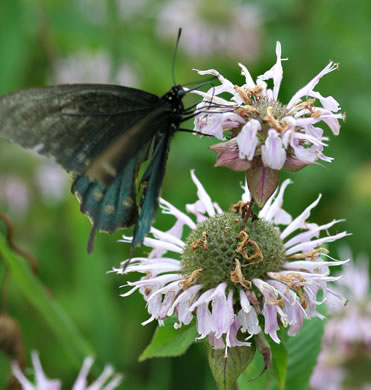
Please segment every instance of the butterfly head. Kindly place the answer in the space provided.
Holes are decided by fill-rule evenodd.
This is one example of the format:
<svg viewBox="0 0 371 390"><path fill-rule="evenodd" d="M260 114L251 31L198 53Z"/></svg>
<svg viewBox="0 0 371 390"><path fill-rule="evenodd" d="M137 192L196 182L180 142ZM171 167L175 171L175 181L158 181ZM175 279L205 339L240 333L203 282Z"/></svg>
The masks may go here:
<svg viewBox="0 0 371 390"><path fill-rule="evenodd" d="M176 128L177 127L182 115L184 111L184 107L182 101L183 97L184 97L186 92L181 85L175 85L163 96L162 96L161 100L166 102L167 107L169 108L171 120L174 124Z"/></svg>
<svg viewBox="0 0 371 390"><path fill-rule="evenodd" d="M180 85L174 85L166 95L168 99L168 100L172 101L171 100L181 101L183 97L184 97L186 92L182 86Z"/></svg>

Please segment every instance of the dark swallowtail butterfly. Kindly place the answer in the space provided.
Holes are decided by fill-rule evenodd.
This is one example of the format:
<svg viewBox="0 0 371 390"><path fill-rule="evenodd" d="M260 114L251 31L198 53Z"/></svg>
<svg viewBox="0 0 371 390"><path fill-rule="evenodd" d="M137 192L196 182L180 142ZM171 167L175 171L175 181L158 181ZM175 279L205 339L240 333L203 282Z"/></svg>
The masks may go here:
<svg viewBox="0 0 371 390"><path fill-rule="evenodd" d="M92 229L88 243L88 252L92 251L94 236L96 230L112 233L118 229L135 225L131 250L143 242L158 208L158 199L171 139L181 122L191 112L184 109L182 101L186 91L180 86L175 84L168 93L161 97L139 90L122 86L106 85L72 84L22 90L0 97L0 135L26 148L31 148L43 155L53 158L69 172L73 174L72 192L79 198L82 212L88 216L92 223ZM139 187L140 197L137 203L137 179L139 167L146 160L150 160L140 180Z"/></svg>

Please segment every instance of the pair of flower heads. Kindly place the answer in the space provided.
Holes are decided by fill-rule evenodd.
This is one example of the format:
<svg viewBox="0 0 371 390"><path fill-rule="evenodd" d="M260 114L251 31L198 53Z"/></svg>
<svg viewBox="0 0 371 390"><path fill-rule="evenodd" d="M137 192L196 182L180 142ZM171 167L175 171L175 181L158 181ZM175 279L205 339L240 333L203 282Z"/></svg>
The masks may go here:
<svg viewBox="0 0 371 390"><path fill-rule="evenodd" d="M273 67L254 81L246 67L239 63L246 83L237 87L215 70L197 71L202 75L215 75L221 83L207 92L191 91L204 98L197 108L201 113L195 118L195 132L211 135L223 141L210 147L217 155L216 166L223 166L238 171L246 171L246 180L238 201L226 212L211 198L193 170L190 175L197 190L197 202L186 205L186 213L178 209L164 199L159 199L162 212L175 218L174 224L167 232L151 227L150 236L145 238L144 245L152 248L148 256L133 258L128 266L126 261L112 271L122 275L134 272L144 274L140 280L129 282L124 286L131 288L121 296L127 296L138 290L143 295L150 317L143 325L156 320L161 326L167 317L176 317L175 329L189 325L195 319L199 339L206 339L213 348L224 350L227 356L230 347L250 346L253 336L269 335L274 342L281 343L277 333L281 326L288 328L288 334L293 337L300 329L304 319L323 318L316 308L329 297L343 298L327 284L340 278L330 275L330 267L342 265L346 262L333 259L324 245L349 235L346 231L331 235L327 231L342 220L334 220L321 226L308 221L312 210L320 201L321 195L299 215L293 218L283 207L284 193L292 181L288 178L278 188L280 169L295 172L319 160L329 162L333 159L322 153L328 139L317 125L323 121L335 135L339 134L339 120L344 118L337 101L332 96L324 97L314 89L324 75L338 68L332 61L285 105L278 101L278 94L283 74L281 52L281 45L277 41L276 50L277 60ZM121 376L114 376L107 385L106 381L114 374L109 366L94 384L87 387L86 375L92 363L88 357L73 388L115 389L121 381ZM50 382L43 372L37 354L33 353L33 361L38 381L60 388L60 382ZM34 389L15 364L12 370L24 388ZM256 216L253 210L254 201L261 209ZM130 243L133 238L124 236L122 242ZM273 80L273 89L268 88L267 80ZM232 95L230 101L225 98L226 94ZM185 229L191 232L184 236Z"/></svg>
<svg viewBox="0 0 371 390"><path fill-rule="evenodd" d="M332 158L325 156L323 150L327 140L318 124L323 121L336 136L339 132L339 120L344 118L337 101L332 96L324 97L314 89L322 76L338 68L332 61L285 105L278 101L278 94L283 74L281 52L281 45L277 41L276 50L277 60L273 67L254 81L246 67L239 63L246 83L237 87L215 70L197 71L202 75L215 75L221 83L207 92L192 91L204 98L197 108L202 112L195 118L195 132L214 136L223 141L210 147L217 155L216 165L247 173L240 200L227 211L223 211L211 198L193 171L191 177L197 189L198 201L186 206L187 215L165 200L159 200L163 213L172 215L176 221L169 231L161 231L153 226L143 245L153 248L147 257L134 257L128 267L126 261L112 271L121 274L136 272L144 274L142 279L125 284L130 289L121 296L127 296L138 290L143 295L150 317L143 325L156 320L161 324L168 317L176 316L175 328L189 325L195 317L199 339L208 338L208 342L216 349L225 349L227 355L229 347L249 346L251 337L264 333L270 336L276 343L280 342L277 332L281 326L288 327L288 334L294 336L300 329L304 319L323 316L316 309L334 291L327 285L340 277L330 276L330 267L345 264L330 257L325 245L348 235L346 231L332 235L326 232L341 220L334 220L324 225L307 222L311 211L320 201L321 195L298 216L294 218L283 209L284 194L291 180L287 179L278 187L280 170L297 171L319 160L330 162ZM258 216L254 214L252 207L254 200L260 209ZM186 226L190 232L185 238L182 233ZM273 80L273 89L268 88L267 80ZM131 242L132 238L124 236L123 242ZM230 100L224 98L226 93L232 96Z"/></svg>

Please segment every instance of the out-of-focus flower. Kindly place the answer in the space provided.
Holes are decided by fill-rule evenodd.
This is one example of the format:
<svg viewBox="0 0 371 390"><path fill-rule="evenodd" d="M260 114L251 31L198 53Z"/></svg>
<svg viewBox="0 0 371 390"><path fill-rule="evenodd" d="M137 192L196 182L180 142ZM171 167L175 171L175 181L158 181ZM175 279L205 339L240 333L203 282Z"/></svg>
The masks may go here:
<svg viewBox="0 0 371 390"><path fill-rule="evenodd" d="M93 23L100 25L102 25L107 22L107 2L103 2L99 0L78 0L77 3L81 11L80 11L84 16L86 18Z"/></svg>
<svg viewBox="0 0 371 390"><path fill-rule="evenodd" d="M94 362L94 361L91 357L87 357L84 361L79 374L71 390L112 390L118 387L122 380L122 374L114 374L113 368L109 365L105 366L104 370L97 380L88 386L87 381L87 377L90 369ZM22 386L23 390L57 390L61 389L62 384L60 380L56 379L48 379L45 374L41 365L37 351L32 351L32 360L34 372L35 382L34 384L28 380L20 369L18 363L14 362L12 364L12 370L13 374L18 380Z"/></svg>
<svg viewBox="0 0 371 390"><path fill-rule="evenodd" d="M371 385L371 297L369 286L368 258L364 257L357 259L356 263L351 262L344 267L343 277L334 289L335 293L345 296L348 300L346 305L334 295L327 302L329 318L325 327L321 352L311 379L311 386L315 389L321 390L370 389ZM343 250L342 256L352 257L349 250Z"/></svg>
<svg viewBox="0 0 371 390"><path fill-rule="evenodd" d="M108 11L110 6L109 2L98 0L78 0L79 7L85 18L87 18L93 23L98 25L102 25L106 24L108 19L109 15ZM139 16L143 18L143 10L152 3L147 0L138 0L134 1L130 0L118 0L114 2L117 9L118 14L116 15L124 19L135 18L133 17Z"/></svg>
<svg viewBox="0 0 371 390"><path fill-rule="evenodd" d="M122 18L132 18L135 16L141 16L143 15L143 10L144 10L150 6L151 4L152 3L147 0L138 0L134 1L130 0L118 0L118 6L120 14ZM141 13L142 15L135 15L138 14Z"/></svg>
<svg viewBox="0 0 371 390"><path fill-rule="evenodd" d="M68 177L64 171L56 164L50 162L44 163L38 168L36 173L38 185L41 193L46 202L52 203L56 203L61 201L65 194L65 190L68 185Z"/></svg>
<svg viewBox="0 0 371 390"><path fill-rule="evenodd" d="M217 71L213 69L197 72L202 75L215 75L219 80L221 85L212 88L207 92L196 91L192 92L202 96L203 100L196 108L203 113L195 117L195 131L204 134L208 134L225 141L210 147L217 155L216 166L224 166L234 170L250 170L255 171L257 175L266 176L266 172L261 173L258 169L268 169L275 172L276 179L264 201L270 196L278 184L279 171L283 168L289 171L297 171L309 164L315 163L318 159L331 162L332 158L323 155L323 149L328 138L323 135L323 129L316 126L323 121L335 135L339 134L340 125L338 119L344 119L344 115L339 112L340 106L332 96L324 97L314 89L321 78L326 74L338 68L332 61L304 87L297 91L286 105L277 100L283 73L281 53L281 44L277 41L276 50L277 60L274 66L254 81L244 65L239 64L246 82L240 87L227 80ZM218 95L225 93L232 95L231 100L226 100ZM250 191L255 195L252 185L248 175L247 179ZM268 88L266 80L273 80L273 89ZM229 132L230 140L226 141L226 132ZM320 102L320 106L315 106L316 99ZM259 177L254 180L263 180Z"/></svg>
<svg viewBox="0 0 371 390"><path fill-rule="evenodd" d="M153 248L148 258L136 257L125 270L125 263L112 271L122 274L137 272L145 274L140 280L126 283L133 288L122 296L128 296L138 289L145 299L150 317L143 325L155 320L161 324L165 318L175 315L178 321L175 328L190 324L195 316L200 340L208 336L210 344L219 349L223 348L250 345L247 340L262 331L259 324L259 317L264 316L264 330L275 342L280 343L277 333L280 326L289 327L288 334L294 336L301 327L304 318L323 317L315 310L318 304L317 295L322 290L323 302L331 292L327 287L327 282L339 279L329 275L329 266L342 265L345 261L334 261L321 246L347 236L346 232L320 237L321 231L326 231L340 221L336 220L321 226L307 221L311 211L319 202L320 196L295 219L282 209L284 191L291 180L286 180L281 187L260 212L258 217L245 218L249 210L250 193L245 185L241 201L231 207L231 212L223 212L217 203L213 202L192 170L192 179L197 188L198 201L186 206L187 211L196 217L197 223L163 199L159 202L164 212L177 218L174 225L167 233L151 227L152 238L146 237L143 244ZM181 238L184 226L192 229L184 242ZM181 260L165 256L167 251L179 253ZM124 242L131 242L133 238L124 236ZM282 230L278 225L287 225Z"/></svg>
<svg viewBox="0 0 371 390"><path fill-rule="evenodd" d="M158 17L157 30L159 35L173 40L180 26L184 26L183 33L182 46L189 54L197 57L202 56L217 55L239 57L243 54L247 60L254 60L259 56L261 45L261 14L256 5L239 3L232 1L227 2L223 0L190 0L186 1L180 0L172 0L165 4Z"/></svg>
<svg viewBox="0 0 371 390"><path fill-rule="evenodd" d="M55 65L55 77L57 83L108 83L111 78L112 62L109 55L104 51L99 51L95 53L87 52L79 52L67 57L58 60ZM127 64L123 64L118 69L117 76L116 76L118 84L129 86L135 86L138 82L138 76L133 68Z"/></svg>
<svg viewBox="0 0 371 390"><path fill-rule="evenodd" d="M9 209L10 213L11 213L17 216L21 216L25 214L28 208L29 204L29 193L25 182L18 178L8 176L10 177L0 177L0 202L4 202Z"/></svg>

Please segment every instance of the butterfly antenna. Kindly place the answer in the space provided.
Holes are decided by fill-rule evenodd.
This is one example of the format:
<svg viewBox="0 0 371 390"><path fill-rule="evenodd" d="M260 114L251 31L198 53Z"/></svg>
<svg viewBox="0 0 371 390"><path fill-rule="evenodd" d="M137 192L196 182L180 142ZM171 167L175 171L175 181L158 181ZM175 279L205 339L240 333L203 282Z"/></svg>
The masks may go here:
<svg viewBox="0 0 371 390"><path fill-rule="evenodd" d="M214 87L215 87L211 82L210 80L203 82L199 84L192 88L186 90L187 93L198 89L199 88L206 85L212 85L214 91Z"/></svg>
<svg viewBox="0 0 371 390"><path fill-rule="evenodd" d="M204 81L196 81L188 82L181 85L184 87L191 85L198 84L197 88L203 85L207 85L207 83L208 83L213 86L215 85L210 81L216 80L215 79L218 77L214 75L212 75Z"/></svg>
<svg viewBox="0 0 371 390"><path fill-rule="evenodd" d="M174 52L173 56L172 67L172 77L174 85L176 84L175 79L175 70L174 72L175 67L175 63L176 55L178 47L178 46L180 39L182 30L183 29L179 28Z"/></svg>

